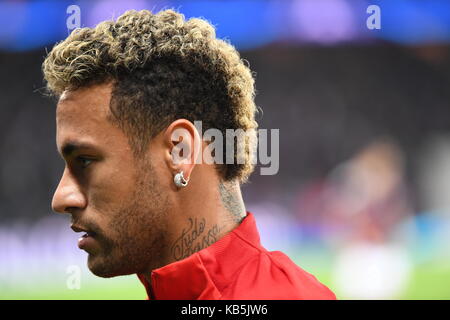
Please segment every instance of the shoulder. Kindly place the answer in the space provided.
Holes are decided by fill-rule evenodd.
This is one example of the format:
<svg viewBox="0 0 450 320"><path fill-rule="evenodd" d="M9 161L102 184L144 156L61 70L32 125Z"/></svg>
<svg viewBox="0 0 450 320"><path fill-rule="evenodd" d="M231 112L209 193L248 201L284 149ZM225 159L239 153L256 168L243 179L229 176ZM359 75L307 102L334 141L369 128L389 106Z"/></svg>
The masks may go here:
<svg viewBox="0 0 450 320"><path fill-rule="evenodd" d="M298 266L286 255L279 251L272 251L261 250L256 255L243 266L232 283L222 291L222 299L316 299L320 300L331 299L337 299L333 292L320 282L315 277Z"/></svg>

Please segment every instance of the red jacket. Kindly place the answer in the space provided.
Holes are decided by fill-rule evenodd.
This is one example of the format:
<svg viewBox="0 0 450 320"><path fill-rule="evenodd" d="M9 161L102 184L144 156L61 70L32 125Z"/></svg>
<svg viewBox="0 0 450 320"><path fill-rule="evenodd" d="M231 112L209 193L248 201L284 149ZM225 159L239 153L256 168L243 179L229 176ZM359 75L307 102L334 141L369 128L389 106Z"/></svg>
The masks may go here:
<svg viewBox="0 0 450 320"><path fill-rule="evenodd" d="M270 299L336 299L335 295L326 286L322 284L313 276L299 267L283 253L278 251L267 251L261 244L254 217L250 212L239 226L210 246L199 251L184 259L154 270L151 274L152 287L141 274L139 278L146 288L149 299L195 300L200 299L222 299L226 300L239 299L245 300Z"/></svg>

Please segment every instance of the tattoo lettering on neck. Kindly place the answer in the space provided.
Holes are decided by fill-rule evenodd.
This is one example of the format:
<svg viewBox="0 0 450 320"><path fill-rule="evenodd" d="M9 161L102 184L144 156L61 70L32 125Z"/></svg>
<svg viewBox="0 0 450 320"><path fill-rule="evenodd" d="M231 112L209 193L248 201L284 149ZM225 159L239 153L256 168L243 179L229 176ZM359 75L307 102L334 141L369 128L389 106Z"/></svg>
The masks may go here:
<svg viewBox="0 0 450 320"><path fill-rule="evenodd" d="M239 223L242 221L243 217L242 215L245 210L241 199L236 189L237 188L232 187L221 182L219 184L219 192L222 202L227 210L231 215L234 222Z"/></svg>
<svg viewBox="0 0 450 320"><path fill-rule="evenodd" d="M206 223L205 218L198 219L196 218L189 218L189 226L183 229L181 235L175 242L171 249L172 254L174 259L178 261L179 260L186 258L194 253L203 249L207 247L217 241L222 228L217 225L217 224L210 228L209 230L205 231L205 227Z"/></svg>

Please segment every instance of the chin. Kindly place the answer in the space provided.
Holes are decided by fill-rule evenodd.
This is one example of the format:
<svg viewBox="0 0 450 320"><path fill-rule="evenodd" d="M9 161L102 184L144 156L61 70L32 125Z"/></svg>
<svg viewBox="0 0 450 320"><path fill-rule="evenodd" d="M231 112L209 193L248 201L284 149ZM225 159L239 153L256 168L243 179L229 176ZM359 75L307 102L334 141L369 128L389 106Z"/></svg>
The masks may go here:
<svg viewBox="0 0 450 320"><path fill-rule="evenodd" d="M95 275L99 277L106 278L110 278L118 276L132 274L129 272L125 272L117 269L117 265L112 261L106 261L101 257L89 255L87 265L90 271Z"/></svg>

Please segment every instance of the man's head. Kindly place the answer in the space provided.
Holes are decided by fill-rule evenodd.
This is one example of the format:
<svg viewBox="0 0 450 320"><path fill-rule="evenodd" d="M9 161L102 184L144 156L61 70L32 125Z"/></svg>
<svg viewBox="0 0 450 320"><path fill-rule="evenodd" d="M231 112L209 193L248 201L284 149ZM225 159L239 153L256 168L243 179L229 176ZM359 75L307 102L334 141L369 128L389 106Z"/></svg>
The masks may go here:
<svg viewBox="0 0 450 320"><path fill-rule="evenodd" d="M173 184L173 175L181 169L188 178L194 169L195 164L176 164L170 153L179 141L172 141L172 133L179 128L185 130L189 136L182 142L188 145L193 158L194 143L199 141L199 133L192 124L196 120L201 120L203 129L216 128L223 132L227 129L256 129L253 80L250 71L230 44L215 38L214 28L202 19L185 20L182 15L168 9L156 14L146 11L128 11L115 21L102 22L95 27L75 30L68 38L55 46L44 62L43 69L48 88L59 100L57 108L57 146L66 161L66 167L53 200L54 211L71 213L74 229L88 231L92 236L84 240L83 245L89 256L89 268L97 275L106 277L141 272L164 265L169 260L166 248L170 247L168 229L173 220L170 214L180 207L180 192ZM201 177L209 176L225 181L246 181L253 168L251 160L250 145L245 145L246 157L244 164L237 163L217 165Z"/></svg>

